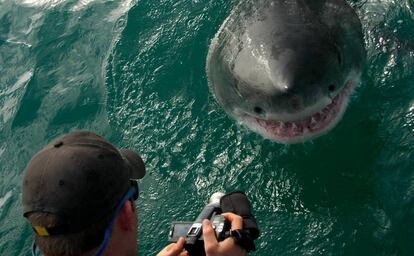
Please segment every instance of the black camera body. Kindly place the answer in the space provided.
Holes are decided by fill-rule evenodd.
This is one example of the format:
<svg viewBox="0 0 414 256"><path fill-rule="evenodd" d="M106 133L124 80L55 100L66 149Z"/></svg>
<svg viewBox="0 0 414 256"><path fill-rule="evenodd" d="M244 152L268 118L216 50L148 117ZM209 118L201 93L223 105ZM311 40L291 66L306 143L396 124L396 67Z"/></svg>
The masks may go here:
<svg viewBox="0 0 414 256"><path fill-rule="evenodd" d="M186 238L185 249L192 255L203 255L204 248L204 241L202 233L202 227L194 222L182 222L178 221L172 223L170 229L168 242L177 242L180 236ZM221 215L215 212L210 219L218 241L222 241L229 236L230 227L230 223ZM198 235L199 231L202 234ZM194 239L190 238L194 237ZM194 252L193 254L190 252Z"/></svg>
<svg viewBox="0 0 414 256"><path fill-rule="evenodd" d="M212 195L208 204L203 209L196 219L195 221L174 221L171 225L168 237L168 242L177 242L180 237L184 237L186 240L184 247L188 251L190 256L201 256L205 255L204 245L204 241L202 233L202 221L205 219L209 219L215 232L218 241L222 241L231 236L231 228L230 224L221 214L224 212L232 212L243 217L243 233L248 236L249 243L253 245L252 250L255 250L253 240L259 236L259 231L255 220L252 214L248 200L245 194L241 192L235 192L225 195L223 193L217 192Z"/></svg>

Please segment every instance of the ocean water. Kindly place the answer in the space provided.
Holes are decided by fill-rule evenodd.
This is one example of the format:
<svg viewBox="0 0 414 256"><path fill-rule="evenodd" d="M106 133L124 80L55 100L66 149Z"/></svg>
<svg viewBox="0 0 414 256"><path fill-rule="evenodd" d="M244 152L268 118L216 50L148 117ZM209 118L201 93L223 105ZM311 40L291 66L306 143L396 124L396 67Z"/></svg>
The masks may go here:
<svg viewBox="0 0 414 256"><path fill-rule="evenodd" d="M27 255L32 241L32 232L21 215L21 193L20 182L24 167L33 154L54 137L73 129L87 129L100 133L119 146L131 148L141 153L147 165L147 174L140 184L141 196L137 203L139 215L139 255L153 255L166 245L169 225L173 220L193 220L214 191L244 190L249 196L262 233L257 242L258 250L250 255L414 255L414 0L350 0L362 21L368 57L361 83L353 94L348 108L341 122L329 133L317 139L297 145L282 145L266 140L237 124L222 111L208 91L205 69L205 61L210 40L237 1L217 0L0 0L0 255Z"/></svg>

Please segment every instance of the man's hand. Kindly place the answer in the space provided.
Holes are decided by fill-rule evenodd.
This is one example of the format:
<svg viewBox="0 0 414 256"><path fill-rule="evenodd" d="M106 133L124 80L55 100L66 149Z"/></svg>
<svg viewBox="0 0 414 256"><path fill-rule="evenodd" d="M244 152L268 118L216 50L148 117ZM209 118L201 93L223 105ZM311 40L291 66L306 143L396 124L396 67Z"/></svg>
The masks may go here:
<svg viewBox="0 0 414 256"><path fill-rule="evenodd" d="M183 250L185 242L185 239L182 237L181 236L177 242L178 243L173 243L167 246L156 255L159 256L188 256L188 252L184 251Z"/></svg>
<svg viewBox="0 0 414 256"><path fill-rule="evenodd" d="M230 237L221 242L217 241L215 233L209 220L203 220L203 226L204 246L205 248L206 256L243 256L247 255L246 250L239 246L235 244L235 241ZM221 214L231 223L231 230L242 229L243 227L243 221L242 217L232 213L225 213Z"/></svg>

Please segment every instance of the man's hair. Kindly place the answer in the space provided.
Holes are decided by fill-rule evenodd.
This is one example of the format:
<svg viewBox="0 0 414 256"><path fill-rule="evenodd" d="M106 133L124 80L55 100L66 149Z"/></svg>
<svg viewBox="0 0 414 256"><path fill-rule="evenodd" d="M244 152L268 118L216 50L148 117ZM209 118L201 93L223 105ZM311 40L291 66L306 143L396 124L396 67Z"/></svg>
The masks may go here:
<svg viewBox="0 0 414 256"><path fill-rule="evenodd" d="M79 232L70 234L42 237L35 235L35 242L41 251L50 256L83 256L88 252L97 247L103 242L105 229L112 217L112 214L111 214L93 223L86 228ZM45 228L58 226L62 224L62 220L57 218L56 215L42 212L34 212L36 213L31 213L26 217L33 227L37 225L47 227ZM135 213L135 205L133 199L126 201L131 203L131 208Z"/></svg>
<svg viewBox="0 0 414 256"><path fill-rule="evenodd" d="M106 227L112 216L110 213L108 217L102 218L81 231L76 233L43 237L35 235L35 242L41 251L50 256L59 256L63 255L68 256L81 256L95 248L101 244L104 238L104 232ZM35 212L37 213L31 213L28 217L29 222L33 225L38 225L46 227L50 227L59 226L63 222L54 215L49 213Z"/></svg>

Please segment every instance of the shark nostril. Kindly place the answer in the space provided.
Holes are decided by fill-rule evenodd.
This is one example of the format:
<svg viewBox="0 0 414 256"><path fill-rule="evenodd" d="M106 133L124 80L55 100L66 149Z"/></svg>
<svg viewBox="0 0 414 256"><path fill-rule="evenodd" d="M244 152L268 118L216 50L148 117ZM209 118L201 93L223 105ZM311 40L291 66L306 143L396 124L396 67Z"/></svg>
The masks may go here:
<svg viewBox="0 0 414 256"><path fill-rule="evenodd" d="M328 88L329 92L333 92L335 89L335 85L331 84L331 86L330 84Z"/></svg>
<svg viewBox="0 0 414 256"><path fill-rule="evenodd" d="M261 115L265 112L264 111L261 107L257 106L255 107L254 108L254 112L259 115Z"/></svg>

